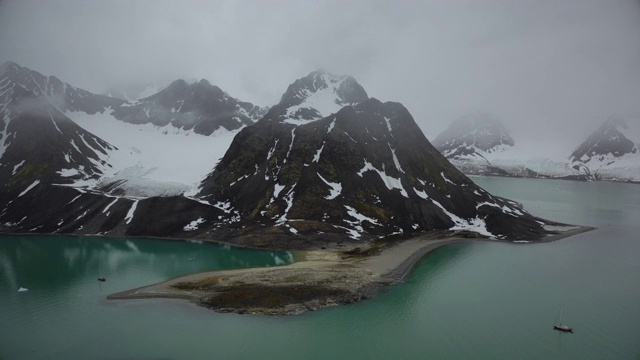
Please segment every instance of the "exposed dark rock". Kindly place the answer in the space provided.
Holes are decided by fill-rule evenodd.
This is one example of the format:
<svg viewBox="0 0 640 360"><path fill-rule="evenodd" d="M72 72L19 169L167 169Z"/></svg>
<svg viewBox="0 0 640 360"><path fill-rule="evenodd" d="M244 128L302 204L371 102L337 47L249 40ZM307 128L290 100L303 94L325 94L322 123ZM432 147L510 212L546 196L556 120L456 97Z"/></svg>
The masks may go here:
<svg viewBox="0 0 640 360"><path fill-rule="evenodd" d="M269 111L266 117L274 121L299 120L311 121L320 119L348 105L355 105L368 99L367 93L353 77L347 76L341 76L319 70L315 71L291 84L281 98L280 102Z"/></svg>
<svg viewBox="0 0 640 360"><path fill-rule="evenodd" d="M67 184L82 179L96 178L102 174L102 168L109 166L104 159L109 151L114 150L115 147L81 128L51 105L43 104L38 106L20 109L8 109L12 115L5 118L5 133L7 137L0 165L0 179L7 179L0 187L13 189L24 188L37 180L47 184ZM39 104L43 99L30 96L21 101L23 106L28 100Z"/></svg>
<svg viewBox="0 0 640 360"><path fill-rule="evenodd" d="M177 128L185 130L193 130L196 134L209 135L221 128L228 130L235 130L253 123L259 119L265 114L267 109L259 107L247 102L243 102L233 98L216 86L204 79L191 85L184 80L177 80L161 91L151 96L137 101L126 103L118 107L113 111L113 115L120 120L135 124L142 124L151 123L157 126L165 126L169 124Z"/></svg>
<svg viewBox="0 0 640 360"><path fill-rule="evenodd" d="M274 106L261 120L239 132L224 157L203 182L197 198L181 196L138 198L119 196L116 187L95 188L94 192L68 187L73 181L97 179L108 166L105 155L116 148L75 124L60 111L61 107L52 100L52 94L63 94L66 111L102 111L117 103L45 77L29 84L25 69L10 63L3 66L3 74L19 74L27 86L10 79L1 81L2 95L0 189L0 232L17 232L122 235L213 239L247 246L280 249L306 248L344 241L359 242L392 236L408 236L441 229L476 230L482 235L503 239L537 239L546 232L537 221L510 202L488 194L459 172L430 144L407 110L401 104L370 99L353 78L315 72L291 85L278 105ZM203 80L195 84L177 81L160 93L140 101L115 107L114 113L137 123L168 124L208 135L220 127L251 125L251 116L260 116L260 109L232 98L218 88Z"/></svg>
<svg viewBox="0 0 640 360"><path fill-rule="evenodd" d="M507 203L486 193L452 166L426 139L407 110L399 103L384 103L371 99L353 107L349 106L326 118L299 126L271 120L269 114L255 125L244 129L237 135L229 149L212 174L203 181L199 197L210 202L223 202L232 210L234 218L240 219L233 227L272 232L279 242L300 236L341 234L370 239L395 233L413 233L450 228L458 223L486 222L488 230L496 236L513 239L539 237L544 231L531 217L513 208Z"/></svg>

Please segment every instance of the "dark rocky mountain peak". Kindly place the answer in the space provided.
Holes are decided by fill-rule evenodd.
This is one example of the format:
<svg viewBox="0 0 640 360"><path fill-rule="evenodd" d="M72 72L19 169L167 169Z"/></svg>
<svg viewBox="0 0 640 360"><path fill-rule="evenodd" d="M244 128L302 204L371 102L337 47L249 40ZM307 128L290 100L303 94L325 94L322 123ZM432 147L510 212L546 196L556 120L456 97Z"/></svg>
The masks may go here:
<svg viewBox="0 0 640 360"><path fill-rule="evenodd" d="M507 148L514 146L514 140L509 134L508 130L499 119L488 113L477 112L477 113L468 114L456 120L443 132L434 139L433 145L448 158L452 158L468 156L482 156L483 154L502 151Z"/></svg>
<svg viewBox="0 0 640 360"><path fill-rule="evenodd" d="M142 124L151 123L157 126L165 126L170 125L185 130L193 130L196 134L209 135L221 128L228 130L236 130L244 126L250 125L258 120L266 113L267 109L233 98L216 86L204 79L191 84L182 79L172 82L169 86L157 93L146 98L126 103L115 109L113 113L115 117L123 121L136 124Z"/></svg>
<svg viewBox="0 0 640 360"><path fill-rule="evenodd" d="M298 79L291 84L281 98L280 102L269 111L266 118L273 120L299 124L320 119L335 113L344 106L355 105L368 99L368 95L361 85L352 76L336 75L319 69L302 78Z"/></svg>
<svg viewBox="0 0 640 360"><path fill-rule="evenodd" d="M484 235L497 238L537 238L543 231L539 224L512 204L487 193L453 167L428 141L407 110L401 104L370 99L353 106L347 106L325 118L298 126L284 122L262 121L241 131L215 169L202 183L199 199L228 211L221 225L237 243L258 245L267 238L279 237L282 247L295 247L298 241L347 237L354 239L370 239L391 234L408 234L441 229L472 229Z"/></svg>

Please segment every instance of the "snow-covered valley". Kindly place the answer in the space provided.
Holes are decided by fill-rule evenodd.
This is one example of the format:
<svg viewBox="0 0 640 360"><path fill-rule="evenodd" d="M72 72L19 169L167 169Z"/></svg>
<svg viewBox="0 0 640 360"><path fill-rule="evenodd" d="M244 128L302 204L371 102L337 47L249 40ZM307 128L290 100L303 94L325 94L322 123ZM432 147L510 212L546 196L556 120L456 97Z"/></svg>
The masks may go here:
<svg viewBox="0 0 640 360"><path fill-rule="evenodd" d="M110 151L107 159L108 165L103 167L103 176L99 179L78 181L73 186L97 188L117 183L127 196L139 197L168 196L196 192L199 184L214 167L227 150L237 131L231 131L220 129L210 136L199 135L192 130L184 130L168 125L161 127L151 124L132 124L117 120L111 113L111 109L92 115L82 112L66 112L67 116L80 126L118 148L117 150Z"/></svg>

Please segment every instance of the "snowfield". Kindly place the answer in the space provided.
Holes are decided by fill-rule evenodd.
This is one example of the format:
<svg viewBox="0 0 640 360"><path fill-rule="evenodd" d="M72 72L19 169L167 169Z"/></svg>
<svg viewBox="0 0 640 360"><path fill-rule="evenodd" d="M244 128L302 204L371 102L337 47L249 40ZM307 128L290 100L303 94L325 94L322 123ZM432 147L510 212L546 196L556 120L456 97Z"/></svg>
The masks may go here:
<svg viewBox="0 0 640 360"><path fill-rule="evenodd" d="M99 180L81 181L74 185L79 187L94 188L117 182L127 196L137 197L170 196L196 190L203 178L210 173L229 147L237 131L232 132L220 130L209 136L198 135L191 130L186 131L169 125L161 127L150 124L136 125L119 121L111 115L111 109L104 112L91 115L81 112L67 112L66 115L80 126L118 148L118 150L110 151L106 160L111 166L103 166L103 175Z"/></svg>

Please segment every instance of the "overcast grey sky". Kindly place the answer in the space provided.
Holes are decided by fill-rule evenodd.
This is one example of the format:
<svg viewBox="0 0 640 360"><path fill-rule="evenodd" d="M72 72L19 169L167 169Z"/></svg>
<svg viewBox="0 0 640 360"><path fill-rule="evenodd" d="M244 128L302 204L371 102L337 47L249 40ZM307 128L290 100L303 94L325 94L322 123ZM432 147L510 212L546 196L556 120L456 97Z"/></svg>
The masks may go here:
<svg viewBox="0 0 640 360"><path fill-rule="evenodd" d="M342 0L330 1L225 1L5 0L0 3L0 62L10 60L91 91L101 92L114 85L181 78L205 78L237 98L263 105L276 104L290 82L319 68L356 77L370 95L384 101L399 101L407 107L430 140L458 117L473 110L490 111L512 128L516 141L540 139L557 145L558 138L574 131L581 140L612 113L640 113L640 0L467 0L399 1Z"/></svg>

